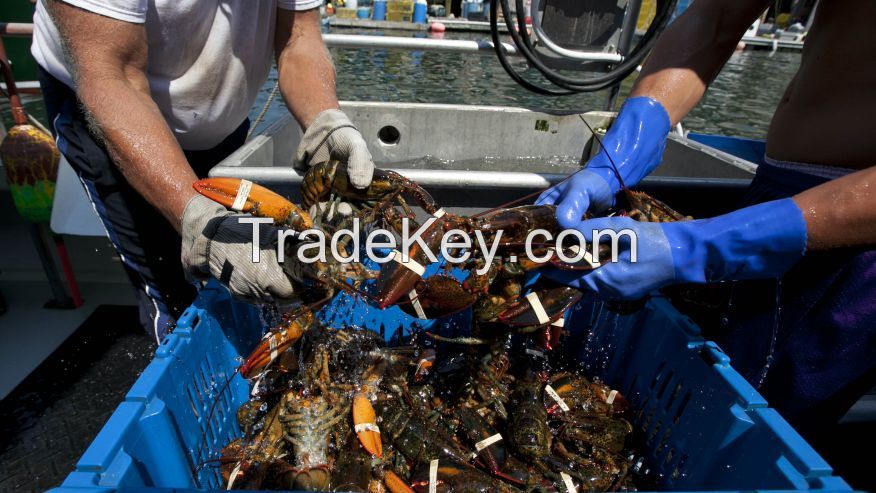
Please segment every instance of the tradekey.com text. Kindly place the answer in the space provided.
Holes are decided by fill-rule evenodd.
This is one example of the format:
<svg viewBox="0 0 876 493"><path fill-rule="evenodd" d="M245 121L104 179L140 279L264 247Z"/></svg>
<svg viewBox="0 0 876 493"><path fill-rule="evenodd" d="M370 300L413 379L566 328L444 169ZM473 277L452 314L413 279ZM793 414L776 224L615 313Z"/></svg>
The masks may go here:
<svg viewBox="0 0 876 493"><path fill-rule="evenodd" d="M421 237L438 218L430 217L412 233L411 222L403 217L399 240L394 233L385 229L371 229L364 240L365 255L379 265L393 260L403 264L416 263L407 256L412 246L417 244L431 264L438 261L437 253L450 264L463 264L471 258L473 248L480 251L485 261L483 266L475 270L478 275L485 274L494 260L502 239L503 230L489 231L489 239L481 230L474 230L474 239L469 232L458 229L451 229L444 232L438 252L434 252ZM631 229L611 230L592 230L592 250L588 252L586 237L577 229L565 229L554 237L551 232L543 229L535 229L528 234L524 242L524 253L529 260L538 263L547 263L555 252L560 261L567 263L576 263L584 260L596 266L598 261L597 245L603 244L610 245L611 262L616 262L622 237L626 236L629 241L624 243L624 250L629 250L630 262L637 263L637 233ZM303 243L297 250L298 260L303 263L327 262L330 254L337 263L361 262L361 231L359 218L351 218L351 228L337 230L329 237L323 230L309 229L300 232L289 229L279 230L277 246L278 261L283 262L285 258L285 240L290 239ZM273 222L272 218L238 217L238 223L252 225L252 262L260 262L260 236L259 225ZM554 246L534 252L534 246L549 246L552 241ZM346 246L352 246L352 254L346 252ZM512 255L511 262L517 261ZM600 240L610 240L604 243Z"/></svg>

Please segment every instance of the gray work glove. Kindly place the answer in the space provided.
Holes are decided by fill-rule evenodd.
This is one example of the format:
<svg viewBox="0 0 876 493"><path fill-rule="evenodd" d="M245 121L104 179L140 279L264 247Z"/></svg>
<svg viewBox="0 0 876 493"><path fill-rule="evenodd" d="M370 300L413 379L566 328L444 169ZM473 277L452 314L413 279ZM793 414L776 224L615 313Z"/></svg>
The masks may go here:
<svg viewBox="0 0 876 493"><path fill-rule="evenodd" d="M305 172L311 164L326 162L331 158L346 162L350 183L357 188L365 188L371 183L374 167L372 157L362 136L344 112L332 109L321 112L306 130L296 153L295 168Z"/></svg>
<svg viewBox="0 0 876 493"><path fill-rule="evenodd" d="M252 262L253 223L238 223L238 218L251 216L236 214L228 211L222 206L205 197L199 195L192 198L187 204L182 217L182 248L181 259L184 270L191 279L204 280L212 276L224 284L234 296L252 302L281 302L294 297L293 285L278 262L276 248L278 229L271 224L258 224L260 258L258 263ZM287 258L286 262L295 260Z"/></svg>

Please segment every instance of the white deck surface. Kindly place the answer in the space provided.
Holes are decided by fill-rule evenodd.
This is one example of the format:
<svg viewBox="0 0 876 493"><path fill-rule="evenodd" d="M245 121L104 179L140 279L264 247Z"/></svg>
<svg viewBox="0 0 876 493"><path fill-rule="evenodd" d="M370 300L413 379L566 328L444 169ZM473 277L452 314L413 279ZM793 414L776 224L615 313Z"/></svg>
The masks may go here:
<svg viewBox="0 0 876 493"><path fill-rule="evenodd" d="M4 192L0 194L0 291L6 300L7 312L0 316L0 400L4 397L65 340L100 304L135 305L135 296L107 240L103 238L66 237L66 242L85 304L74 310L47 309L42 306L53 297L35 249L29 226L14 211L9 194Z"/></svg>

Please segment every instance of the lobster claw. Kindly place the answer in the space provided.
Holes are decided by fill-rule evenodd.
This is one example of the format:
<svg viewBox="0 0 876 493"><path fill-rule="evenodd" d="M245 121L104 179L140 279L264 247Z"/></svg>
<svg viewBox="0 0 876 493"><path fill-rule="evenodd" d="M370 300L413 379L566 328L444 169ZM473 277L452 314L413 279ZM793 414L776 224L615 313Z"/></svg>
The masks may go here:
<svg viewBox="0 0 876 493"><path fill-rule="evenodd" d="M258 217L271 217L277 225L287 225L299 231L312 228L312 220L308 213L278 194L260 185L248 181L235 178L206 178L198 181L193 184L194 189L200 194L232 210L249 213Z"/></svg>
<svg viewBox="0 0 876 493"><path fill-rule="evenodd" d="M498 316L499 321L511 327L521 327L542 326L555 322L560 319L566 310L581 299L582 293L576 289L569 287L557 287L527 294L524 298L513 303Z"/></svg>
<svg viewBox="0 0 876 493"><path fill-rule="evenodd" d="M313 323L314 317L312 311L307 310L291 316L287 319L279 330L269 331L256 348L249 356L241 366L239 370L243 377L249 379L258 374L303 336Z"/></svg>
<svg viewBox="0 0 876 493"><path fill-rule="evenodd" d="M418 243L414 243L411 247L405 262L402 262L403 257L398 251L394 252L393 260L383 265L377 283L377 291L376 300L379 308L383 309L395 304L417 286L423 275L426 268L431 262ZM441 220L433 222L420 236L431 251L435 251L442 240L445 226Z"/></svg>
<svg viewBox="0 0 876 493"><path fill-rule="evenodd" d="M402 479L398 475L391 471L388 470L384 472L383 482L391 493L414 493L414 490Z"/></svg>
<svg viewBox="0 0 876 493"><path fill-rule="evenodd" d="M414 372L414 378L415 382L422 382L429 374L434 366L437 357L435 349L431 348L423 349L417 362L417 366Z"/></svg>
<svg viewBox="0 0 876 493"><path fill-rule="evenodd" d="M370 401L365 393L359 393L354 397L352 408L354 428L360 443L367 452L378 458L382 458L382 442L380 433L376 423L376 415Z"/></svg>
<svg viewBox="0 0 876 493"><path fill-rule="evenodd" d="M472 306L478 299L477 295L466 290L462 283L449 276L439 274L421 280L417 283L416 288L409 293L410 303L402 303L398 305L406 314L423 319L431 319L444 317L454 314Z"/></svg>

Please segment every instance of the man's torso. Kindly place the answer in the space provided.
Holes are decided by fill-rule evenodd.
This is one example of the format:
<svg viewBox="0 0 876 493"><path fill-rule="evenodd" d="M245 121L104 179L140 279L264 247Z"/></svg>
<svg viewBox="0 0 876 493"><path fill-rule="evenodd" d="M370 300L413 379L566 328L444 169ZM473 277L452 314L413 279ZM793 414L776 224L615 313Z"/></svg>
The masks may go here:
<svg viewBox="0 0 876 493"><path fill-rule="evenodd" d="M778 106L770 126L767 142L767 155L775 160L820 164L860 169L876 164L876 140L873 133L873 119L876 114L876 43L872 38L872 22L876 17L876 2L869 0L819 1L816 18L806 40L800 67Z"/></svg>
<svg viewBox="0 0 876 493"><path fill-rule="evenodd" d="M247 116L272 65L274 23L278 1L227 0L143 0L149 57L147 71L152 95L184 150L210 149L236 129ZM36 9L33 54L43 68L70 87L73 83L57 32L41 0ZM101 15L113 16L118 13L107 11Z"/></svg>

